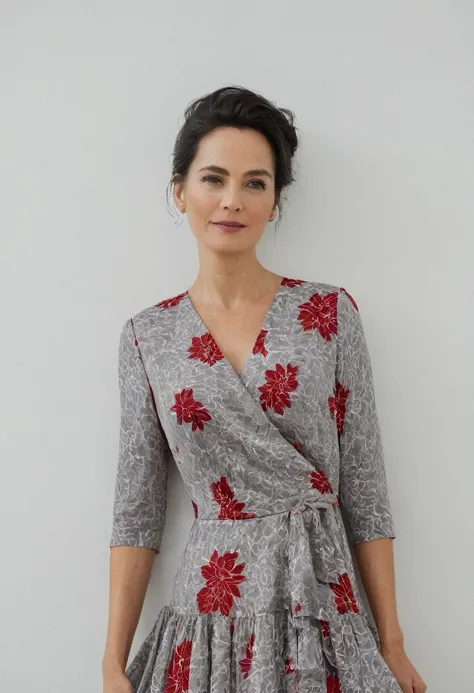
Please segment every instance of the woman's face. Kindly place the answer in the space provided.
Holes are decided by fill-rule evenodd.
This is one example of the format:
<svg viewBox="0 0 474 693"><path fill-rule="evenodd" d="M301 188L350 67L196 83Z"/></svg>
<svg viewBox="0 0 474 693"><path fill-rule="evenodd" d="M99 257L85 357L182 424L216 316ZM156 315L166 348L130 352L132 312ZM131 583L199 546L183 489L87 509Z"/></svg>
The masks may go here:
<svg viewBox="0 0 474 693"><path fill-rule="evenodd" d="M242 252L255 247L264 232L266 224L274 214L276 201L275 197L273 152L266 138L259 132L249 129L240 130L233 127L219 127L201 139L197 152L184 185L174 184L175 201L179 210L186 213L191 230L199 243L216 252ZM235 221L245 225L239 229L225 230L214 224L221 221ZM213 170L207 167L217 167L222 170Z"/></svg>

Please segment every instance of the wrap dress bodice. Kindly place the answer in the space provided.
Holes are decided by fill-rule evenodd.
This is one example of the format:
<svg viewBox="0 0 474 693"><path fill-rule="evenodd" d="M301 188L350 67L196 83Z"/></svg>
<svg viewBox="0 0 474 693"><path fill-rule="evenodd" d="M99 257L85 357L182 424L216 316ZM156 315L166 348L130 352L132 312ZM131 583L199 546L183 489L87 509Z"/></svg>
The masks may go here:
<svg viewBox="0 0 474 693"><path fill-rule="evenodd" d="M174 459L193 505L194 520L177 569L171 602L163 608L126 672L136 693L284 693L377 693L401 690L379 653L379 642L373 619L360 598L349 545L394 535L369 352L357 303L345 289L322 283L284 278L265 316L258 338L240 374L230 365L197 312L187 291L143 310L125 323L120 337L119 374L121 401L120 443L110 546L141 546L160 550L166 512L168 465Z"/></svg>

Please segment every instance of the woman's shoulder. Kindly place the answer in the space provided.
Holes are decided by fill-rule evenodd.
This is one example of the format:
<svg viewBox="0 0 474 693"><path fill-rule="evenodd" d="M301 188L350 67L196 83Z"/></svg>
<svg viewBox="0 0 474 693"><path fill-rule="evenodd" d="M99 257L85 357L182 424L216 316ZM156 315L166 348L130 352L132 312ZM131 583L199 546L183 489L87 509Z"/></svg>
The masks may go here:
<svg viewBox="0 0 474 693"><path fill-rule="evenodd" d="M168 324L173 323L177 320L180 313L179 307L187 295L187 290L176 294L160 298L154 303L149 305L134 313L126 322L130 322L141 329L145 329L160 324Z"/></svg>
<svg viewBox="0 0 474 693"><path fill-rule="evenodd" d="M315 280L307 282L310 288L310 290L325 296L331 296L335 295L338 301L338 302L351 304L358 311L358 305L351 291L349 291L346 287L325 282L321 282Z"/></svg>
<svg viewBox="0 0 474 693"><path fill-rule="evenodd" d="M285 277L282 282L282 286L287 286L295 290L295 293L312 296L316 294L323 296L335 294L346 291L342 287L326 282L297 278Z"/></svg>

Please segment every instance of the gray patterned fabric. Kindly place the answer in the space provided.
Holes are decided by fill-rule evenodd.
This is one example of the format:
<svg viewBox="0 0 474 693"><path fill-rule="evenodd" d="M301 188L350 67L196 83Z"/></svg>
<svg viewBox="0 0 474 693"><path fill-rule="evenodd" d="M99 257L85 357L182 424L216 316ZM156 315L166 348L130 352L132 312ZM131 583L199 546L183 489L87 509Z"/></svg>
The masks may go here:
<svg viewBox="0 0 474 693"><path fill-rule="evenodd" d="M121 397L120 447L110 547L124 545L160 548L166 507L168 462L174 457L193 504L195 519L178 568L171 603L162 609L126 672L136 693L400 693L401 689L379 653L379 641L371 614L365 610L356 584L349 544L394 536L369 353L357 304L345 289L327 284L284 278L265 317L260 333L240 375L227 361L196 310L187 291L142 311L124 324L119 347L119 378Z"/></svg>

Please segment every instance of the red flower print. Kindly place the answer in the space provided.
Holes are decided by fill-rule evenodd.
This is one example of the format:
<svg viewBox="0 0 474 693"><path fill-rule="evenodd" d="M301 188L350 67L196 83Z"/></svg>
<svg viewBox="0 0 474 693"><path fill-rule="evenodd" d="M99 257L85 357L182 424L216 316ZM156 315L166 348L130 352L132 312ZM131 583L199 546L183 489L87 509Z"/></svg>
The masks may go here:
<svg viewBox="0 0 474 693"><path fill-rule="evenodd" d="M194 400L192 388L188 389L184 388L180 393L175 393L175 404L169 409L177 414L177 420L179 424L186 423L192 423L192 431L198 429L203 430L205 421L209 421L212 417L199 401Z"/></svg>
<svg viewBox="0 0 474 693"><path fill-rule="evenodd" d="M300 311L297 319L301 324L304 331L315 329L319 330L320 335L327 341L331 341L331 335L337 333L337 293L333 292L323 296L316 292L311 296L307 302L299 305Z"/></svg>
<svg viewBox="0 0 474 693"><path fill-rule="evenodd" d="M299 384L296 375L299 369L298 365L292 366L291 364L287 364L286 368L277 362L275 370L265 370L266 383L258 388L261 393L260 400L264 412L269 408L273 408L276 413L283 415L285 407L291 408L289 392L296 390Z"/></svg>
<svg viewBox="0 0 474 693"><path fill-rule="evenodd" d="M300 601L295 604L294 611L296 613L298 613L302 608Z"/></svg>
<svg viewBox="0 0 474 693"><path fill-rule="evenodd" d="M187 291L184 292L173 297L165 299L156 304L156 307L167 309L174 306L178 305L181 300L187 295Z"/></svg>
<svg viewBox="0 0 474 693"><path fill-rule="evenodd" d="M168 666L164 693L187 693L189 690L190 665L192 642L185 638L174 650Z"/></svg>
<svg viewBox="0 0 474 693"><path fill-rule="evenodd" d="M197 518L198 516L198 507L195 501L192 501L192 504L194 512L194 517Z"/></svg>
<svg viewBox="0 0 474 693"><path fill-rule="evenodd" d="M253 348L253 354L257 354L259 353L265 356L269 353L268 352L265 347L264 340L266 335L268 331L262 329L259 334L256 340L255 344Z"/></svg>
<svg viewBox="0 0 474 693"><path fill-rule="evenodd" d="M320 623L321 633L323 638L324 637L325 638L330 636L330 631L329 622L325 620L321 620Z"/></svg>
<svg viewBox="0 0 474 693"><path fill-rule="evenodd" d="M281 283L282 286L294 287L298 285L304 284L304 280L298 279L284 278Z"/></svg>
<svg viewBox="0 0 474 693"><path fill-rule="evenodd" d="M359 310L358 306L355 300L354 299L346 289L342 287L340 287L340 291L344 293L349 299L350 300L357 311Z"/></svg>
<svg viewBox="0 0 474 693"><path fill-rule="evenodd" d="M217 550L215 550L212 555L209 563L201 567L201 573L207 584L201 589L197 595L198 608L201 613L207 613L216 611L220 611L222 615L229 616L233 603L234 597L240 597L240 591L238 585L247 578L241 573L245 567L245 562L235 566L235 561L238 556L238 552L228 552L219 557Z"/></svg>
<svg viewBox="0 0 474 693"><path fill-rule="evenodd" d="M192 344L188 349L189 355L188 359L197 359L212 366L213 365L224 358L224 356L216 342L210 333L208 332L200 336L192 337Z"/></svg>
<svg viewBox="0 0 474 693"><path fill-rule="evenodd" d="M242 502L238 502L234 498L234 494L227 481L225 476L222 476L218 482L211 482L210 486L215 499L220 504L220 512L217 519L229 519L238 520L247 519L255 517L255 514L242 511L246 504Z"/></svg>
<svg viewBox="0 0 474 693"><path fill-rule="evenodd" d="M253 649L255 637L253 633L252 633L248 642L246 650L246 656L240 660L239 659L239 664L241 668L241 672L244 678L248 678L250 671L251 666L253 657Z"/></svg>
<svg viewBox="0 0 474 693"><path fill-rule="evenodd" d="M301 454L302 452L302 448L301 443L294 441L296 442L292 442L290 441L292 446L297 450L297 452Z"/></svg>
<svg viewBox="0 0 474 693"><path fill-rule="evenodd" d="M286 674L290 674L294 672L293 662L292 658L287 658L285 662L285 672Z"/></svg>
<svg viewBox="0 0 474 693"><path fill-rule="evenodd" d="M335 419L338 433L340 436L343 433L347 399L350 393L349 389L345 389L337 380L334 392L334 396L328 397L328 403L331 416Z"/></svg>
<svg viewBox="0 0 474 693"><path fill-rule="evenodd" d="M336 584L331 584L330 587L334 593L336 606L339 613L342 614L351 612L358 614L359 610L355 597L348 573L347 572L339 576L339 582Z"/></svg>
<svg viewBox="0 0 474 693"><path fill-rule="evenodd" d="M319 469L312 472L311 475L311 484L313 488L317 489L320 493L325 494L332 494L333 490L329 480L323 470Z"/></svg>
<svg viewBox="0 0 474 693"><path fill-rule="evenodd" d="M338 676L334 674L328 674L326 679L327 689L327 693L342 693Z"/></svg>

